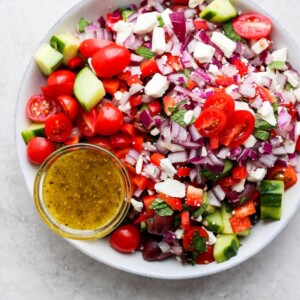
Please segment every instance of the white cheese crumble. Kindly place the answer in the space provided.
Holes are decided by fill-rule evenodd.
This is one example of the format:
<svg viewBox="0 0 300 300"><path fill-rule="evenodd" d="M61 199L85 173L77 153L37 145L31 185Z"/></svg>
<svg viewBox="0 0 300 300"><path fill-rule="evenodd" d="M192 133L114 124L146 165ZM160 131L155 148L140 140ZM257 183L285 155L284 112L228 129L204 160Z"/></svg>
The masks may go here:
<svg viewBox="0 0 300 300"><path fill-rule="evenodd" d="M206 0L189 0L189 5L188 3L190 9L191 8L195 8L200 5L204 3L203 2Z"/></svg>
<svg viewBox="0 0 300 300"><path fill-rule="evenodd" d="M227 37L223 34L219 32L213 32L211 39L211 41L219 47L223 52L225 56L225 57L230 58L235 50L236 48L236 42L233 41Z"/></svg>
<svg viewBox="0 0 300 300"><path fill-rule="evenodd" d="M160 166L163 170L168 176L168 177L173 178L174 176L177 172L176 170L168 158L163 158L165 159L161 159L160 164Z"/></svg>
<svg viewBox="0 0 300 300"><path fill-rule="evenodd" d="M116 33L116 43L120 45L123 45L124 41L133 33L133 29L134 25L133 24L128 22L125 22L122 20L114 24L113 28Z"/></svg>
<svg viewBox="0 0 300 300"><path fill-rule="evenodd" d="M149 96L151 96L155 98L159 98L162 97L168 88L169 87L169 83L166 76L164 76L158 73L157 72L147 84L145 87L145 94Z"/></svg>
<svg viewBox="0 0 300 300"><path fill-rule="evenodd" d="M267 173L267 169L263 168L256 168L258 169L251 170L249 174L248 175L247 180L251 182L258 182L262 181L265 176Z"/></svg>
<svg viewBox="0 0 300 300"><path fill-rule="evenodd" d="M269 47L269 43L267 39L265 38L261 38L263 39L258 40L251 48L254 53L258 55L259 54L265 50Z"/></svg>
<svg viewBox="0 0 300 300"><path fill-rule="evenodd" d="M152 51L158 54L158 55L162 55L166 50L167 44L166 45L165 34L164 29L161 27L156 27L153 29L152 42Z"/></svg>
<svg viewBox="0 0 300 300"><path fill-rule="evenodd" d="M184 184L177 180L171 179L170 180L169 178L162 182L156 183L154 188L158 193L162 193L169 196L174 197L180 198L184 198L186 194L186 188Z"/></svg>
<svg viewBox="0 0 300 300"><path fill-rule="evenodd" d="M139 34L145 34L150 32L153 31L154 27L159 26L159 20L158 22L159 13L157 12L150 12L148 13L140 14L137 18L136 24L134 26L134 33Z"/></svg>
<svg viewBox="0 0 300 300"><path fill-rule="evenodd" d="M201 63L207 63L211 62L213 56L215 51L215 48L209 45L207 45L201 42L197 42L194 52L194 57Z"/></svg>
<svg viewBox="0 0 300 300"><path fill-rule="evenodd" d="M131 198L131 203L135 211L136 210L138 212L142 212L143 208L143 202L135 200L134 198Z"/></svg>

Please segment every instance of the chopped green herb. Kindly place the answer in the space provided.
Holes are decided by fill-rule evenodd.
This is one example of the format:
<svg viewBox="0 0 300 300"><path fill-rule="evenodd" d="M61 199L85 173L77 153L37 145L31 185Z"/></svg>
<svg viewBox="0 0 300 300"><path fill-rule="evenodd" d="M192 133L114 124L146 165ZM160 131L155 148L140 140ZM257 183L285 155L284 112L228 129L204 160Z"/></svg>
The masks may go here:
<svg viewBox="0 0 300 300"><path fill-rule="evenodd" d="M125 9L126 10L122 10L121 16L122 14L122 18L126 23L127 21L129 16L135 12L136 11Z"/></svg>
<svg viewBox="0 0 300 300"><path fill-rule="evenodd" d="M203 203L200 208L196 210L193 214L193 217L197 218L205 213L207 209L208 203Z"/></svg>
<svg viewBox="0 0 300 300"><path fill-rule="evenodd" d="M152 202L149 207L150 209L154 209L157 215L162 216L169 216L173 215L174 212L170 206L161 199L159 198L158 198Z"/></svg>
<svg viewBox="0 0 300 300"><path fill-rule="evenodd" d="M150 58L154 57L154 52L153 52L149 49L143 46L139 47L136 51L137 54L147 59L152 59Z"/></svg>
<svg viewBox="0 0 300 300"><path fill-rule="evenodd" d="M195 230L192 239L192 246L196 251L198 253L202 253L206 251L207 251L206 244L206 242L209 240L206 238L201 237L198 231L199 230Z"/></svg>
<svg viewBox="0 0 300 300"><path fill-rule="evenodd" d="M161 16L160 15L157 19L159 23L159 27L163 27L164 26L164 22Z"/></svg>
<svg viewBox="0 0 300 300"><path fill-rule="evenodd" d="M291 91L292 89L292 85L288 82L287 82L284 88L286 91Z"/></svg>
<svg viewBox="0 0 300 300"><path fill-rule="evenodd" d="M194 123L195 119L195 117L193 117L191 121L187 125L184 121L184 118L186 112L188 112L184 109L179 111L178 111L175 113L170 117L171 121L175 122L181 126L184 127L188 125L190 125Z"/></svg>
<svg viewBox="0 0 300 300"><path fill-rule="evenodd" d="M275 103L272 103L273 110L275 115L276 116L278 112L278 102L273 102Z"/></svg>
<svg viewBox="0 0 300 300"><path fill-rule="evenodd" d="M269 130L274 128L276 127L272 125L257 115L255 117L255 128L261 130Z"/></svg>
<svg viewBox="0 0 300 300"><path fill-rule="evenodd" d="M235 32L234 30L231 22L229 22L224 24L223 23L223 28L225 36L226 36L230 39L237 42L242 42L242 43L246 44L246 40L244 39Z"/></svg>
<svg viewBox="0 0 300 300"><path fill-rule="evenodd" d="M190 73L191 72L187 69L183 69L185 70L183 71L186 78L187 79L189 79Z"/></svg>
<svg viewBox="0 0 300 300"><path fill-rule="evenodd" d="M246 196L242 196L242 197L239 201L239 205L241 206L248 200Z"/></svg>
<svg viewBox="0 0 300 300"><path fill-rule="evenodd" d="M84 32L85 28L85 27L90 25L90 23L82 17L81 17L77 25L77 29L79 32L80 33Z"/></svg>
<svg viewBox="0 0 300 300"><path fill-rule="evenodd" d="M187 101L187 99L185 99L181 100L175 107L170 107L169 110L171 112L178 112L181 105L185 104Z"/></svg>
<svg viewBox="0 0 300 300"><path fill-rule="evenodd" d="M265 130L256 129L253 131L253 135L258 139L265 141L269 139L270 135L270 133L269 132Z"/></svg>
<svg viewBox="0 0 300 300"><path fill-rule="evenodd" d="M285 70L287 67L285 63L286 62L280 61L273 61L272 63L268 65L269 68L274 69Z"/></svg>

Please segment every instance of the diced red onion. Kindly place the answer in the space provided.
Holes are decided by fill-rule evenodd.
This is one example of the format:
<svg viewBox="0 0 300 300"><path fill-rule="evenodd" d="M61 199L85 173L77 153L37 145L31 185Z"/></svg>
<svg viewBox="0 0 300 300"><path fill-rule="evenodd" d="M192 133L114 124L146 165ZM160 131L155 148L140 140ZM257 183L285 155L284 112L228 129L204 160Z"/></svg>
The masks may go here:
<svg viewBox="0 0 300 300"><path fill-rule="evenodd" d="M276 154L272 152L273 148L272 144L268 142L263 142L260 148L259 147L259 152L263 154L272 154L270 153Z"/></svg>
<svg viewBox="0 0 300 300"><path fill-rule="evenodd" d="M244 48L243 43L239 42L236 43L236 48L235 53L239 54L243 54L243 50Z"/></svg>
<svg viewBox="0 0 300 300"><path fill-rule="evenodd" d="M178 73L172 73L167 76L168 80L176 84L184 84L185 82L185 78L184 74Z"/></svg>
<svg viewBox="0 0 300 300"><path fill-rule="evenodd" d="M150 112L146 111L148 110L143 110L140 114L140 118L145 128L150 128L151 124L152 126L154 122L153 123L153 118L151 116Z"/></svg>
<svg viewBox="0 0 300 300"><path fill-rule="evenodd" d="M197 169L192 169L190 172L189 176L191 181L193 182L196 178L198 174L198 173Z"/></svg>
<svg viewBox="0 0 300 300"><path fill-rule="evenodd" d="M224 165L219 165L209 164L205 164L205 168L210 171L216 173L222 173L224 169Z"/></svg>
<svg viewBox="0 0 300 300"><path fill-rule="evenodd" d="M130 96L129 92L124 92L119 102L121 105L125 105L129 100Z"/></svg>
<svg viewBox="0 0 300 300"><path fill-rule="evenodd" d="M220 202L212 191L208 191L208 203L213 206L220 207L221 207L221 202Z"/></svg>
<svg viewBox="0 0 300 300"><path fill-rule="evenodd" d="M197 68L195 71L197 75L198 75L207 83L211 83L211 79L207 73L200 68Z"/></svg>
<svg viewBox="0 0 300 300"><path fill-rule="evenodd" d="M255 86L251 83L248 84L244 82L244 83L239 86L238 92L244 96L246 97L253 98L255 96L256 92Z"/></svg>
<svg viewBox="0 0 300 300"><path fill-rule="evenodd" d="M183 68L188 68L193 67L193 59L189 52L187 51L183 51L180 56L180 62Z"/></svg>
<svg viewBox="0 0 300 300"><path fill-rule="evenodd" d="M287 126L290 124L291 120L291 115L284 109L280 109L280 111L278 115L278 128L281 130L286 130Z"/></svg>
<svg viewBox="0 0 300 300"><path fill-rule="evenodd" d="M136 163L136 159L133 157L127 154L125 158L125 161L131 165L134 166Z"/></svg>
<svg viewBox="0 0 300 300"><path fill-rule="evenodd" d="M277 159L277 157L276 156L272 154L267 154L269 155L262 155L259 159L259 161L267 167L269 168L273 167Z"/></svg>
<svg viewBox="0 0 300 300"><path fill-rule="evenodd" d="M143 192L144 191L140 189L138 188L137 188L134 193L133 195L138 198L139 196L140 198L140 196Z"/></svg>
<svg viewBox="0 0 300 300"><path fill-rule="evenodd" d="M217 185L213 187L212 190L212 191L216 197L219 201L223 201L225 197L225 193L223 189L222 189L220 185Z"/></svg>
<svg viewBox="0 0 300 300"><path fill-rule="evenodd" d="M149 164L145 166L143 172L144 173L153 179L154 179L154 180L159 178L161 173L161 170L159 168L152 164Z"/></svg>
<svg viewBox="0 0 300 300"><path fill-rule="evenodd" d="M174 239L175 241L176 236L175 232L171 231L172 230L168 230L164 232L163 237L164 241L170 244L173 243Z"/></svg>
<svg viewBox="0 0 300 300"><path fill-rule="evenodd" d="M158 58L156 59L157 65L160 71L163 75L167 75L171 73L173 71L172 67L171 67L165 63L167 62L162 58Z"/></svg>
<svg viewBox="0 0 300 300"><path fill-rule="evenodd" d="M96 38L99 39L103 39L112 41L113 39L112 33L106 29L100 28L98 30L97 28L96 34Z"/></svg>
<svg viewBox="0 0 300 300"><path fill-rule="evenodd" d="M156 147L149 142L145 143L143 143L143 148L146 150L153 152L157 151Z"/></svg>
<svg viewBox="0 0 300 300"><path fill-rule="evenodd" d="M292 154L288 154L289 164L294 167L296 166L298 162L297 155L298 154L294 153Z"/></svg>
<svg viewBox="0 0 300 300"><path fill-rule="evenodd" d="M272 154L277 155L285 155L287 153L285 147L281 146L280 146L278 147L277 147L272 150Z"/></svg>
<svg viewBox="0 0 300 300"><path fill-rule="evenodd" d="M225 147L223 148L218 152L217 157L222 159L226 159L227 157L230 153L230 149L231 148Z"/></svg>
<svg viewBox="0 0 300 300"><path fill-rule="evenodd" d="M263 103L263 101L260 97L256 97L250 104L251 107L257 109L261 107L262 107Z"/></svg>
<svg viewBox="0 0 300 300"><path fill-rule="evenodd" d="M144 59L145 58L141 56L133 53L131 53L131 62L136 62L141 63Z"/></svg>
<svg viewBox="0 0 300 300"><path fill-rule="evenodd" d="M184 40L186 33L186 21L185 16L183 11L177 11L179 12L174 12L170 14L169 15L171 22L172 23L174 32L178 38L181 43L185 41Z"/></svg>
<svg viewBox="0 0 300 300"><path fill-rule="evenodd" d="M191 150L189 154L189 160L193 159L194 158L198 155L198 150L196 149L191 149Z"/></svg>
<svg viewBox="0 0 300 300"><path fill-rule="evenodd" d="M190 96L191 95L191 91L186 88L185 88L182 86L176 85L174 89L175 90L187 96Z"/></svg>
<svg viewBox="0 0 300 300"><path fill-rule="evenodd" d="M202 138L201 134L199 132L195 127L194 125L190 125L189 128L188 128L191 135L192 140L196 142L197 141Z"/></svg>
<svg viewBox="0 0 300 300"><path fill-rule="evenodd" d="M218 165L224 166L224 165L223 161L219 160L217 156L211 151L208 151L208 156L211 160L213 164Z"/></svg>
<svg viewBox="0 0 300 300"><path fill-rule="evenodd" d="M143 45L143 41L139 38L137 37L133 34L132 34L127 38L126 38L123 44L124 46L125 47L131 50L136 50Z"/></svg>
<svg viewBox="0 0 300 300"><path fill-rule="evenodd" d="M181 151L179 152L171 153L168 155L168 159L169 159L171 163L175 163L186 162L188 160L188 156L186 151Z"/></svg>

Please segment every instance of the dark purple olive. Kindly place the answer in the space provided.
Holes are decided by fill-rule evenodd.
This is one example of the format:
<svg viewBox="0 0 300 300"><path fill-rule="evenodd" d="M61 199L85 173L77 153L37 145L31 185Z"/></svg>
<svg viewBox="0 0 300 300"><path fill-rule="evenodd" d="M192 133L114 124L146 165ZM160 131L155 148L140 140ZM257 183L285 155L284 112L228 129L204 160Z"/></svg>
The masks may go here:
<svg viewBox="0 0 300 300"><path fill-rule="evenodd" d="M148 232L151 234L162 235L172 226L173 220L173 216L160 216L156 215L152 218L147 220L147 224Z"/></svg>
<svg viewBox="0 0 300 300"><path fill-rule="evenodd" d="M144 260L149 261L153 261L157 259L162 253L162 252L158 245L158 241L150 237L151 238L147 239L145 243L143 248L142 253Z"/></svg>

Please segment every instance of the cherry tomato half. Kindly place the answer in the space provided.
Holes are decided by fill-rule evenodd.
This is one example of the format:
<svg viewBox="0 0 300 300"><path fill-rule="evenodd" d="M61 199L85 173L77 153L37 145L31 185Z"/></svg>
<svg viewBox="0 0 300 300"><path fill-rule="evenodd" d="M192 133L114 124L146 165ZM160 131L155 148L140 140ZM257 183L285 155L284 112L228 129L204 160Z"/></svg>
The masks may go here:
<svg viewBox="0 0 300 300"><path fill-rule="evenodd" d="M121 129L123 122L124 119L123 114L118 108L109 102L106 102L101 106L98 117L96 123L96 132L101 135L110 135L116 133Z"/></svg>
<svg viewBox="0 0 300 300"><path fill-rule="evenodd" d="M70 135L72 131L72 124L70 120L66 115L62 114L55 114L48 118L45 123L45 133L49 140L56 142L62 142L66 140Z"/></svg>
<svg viewBox="0 0 300 300"><path fill-rule="evenodd" d="M199 253L196 259L196 264L207 264L212 262L215 261L213 253L214 247L213 245L207 245L206 248L207 251L205 251L201 253Z"/></svg>
<svg viewBox="0 0 300 300"><path fill-rule="evenodd" d="M267 37L270 33L272 25L272 21L267 17L263 15L256 13L247 13L237 17L232 23L234 31L239 35L247 39L259 39L265 37Z"/></svg>
<svg viewBox="0 0 300 300"><path fill-rule="evenodd" d="M233 113L235 107L235 103L233 98L227 94L222 92L218 93L216 93L209 97L206 101L204 105L204 110L211 107L220 109L221 110L226 114L227 118Z"/></svg>
<svg viewBox="0 0 300 300"><path fill-rule="evenodd" d="M83 41L80 46L79 51L86 59L93 56L94 53L98 50L110 45L114 43L110 41L102 39L87 39Z"/></svg>
<svg viewBox="0 0 300 300"><path fill-rule="evenodd" d="M205 230L201 227L200 227L195 226L191 227L187 230L184 232L183 241L183 248L188 251L196 251L193 244L193 238L195 234L195 231L198 231L199 236L203 238L208 238L208 234L206 230Z"/></svg>
<svg viewBox="0 0 300 300"><path fill-rule="evenodd" d="M47 85L49 86L59 84L57 85L69 83L74 84L76 76L77 75L73 72L66 70L59 70L54 72L48 77L47 81Z"/></svg>
<svg viewBox="0 0 300 300"><path fill-rule="evenodd" d="M118 228L118 229L113 232L109 240L110 245L115 249L121 252L126 253L131 253L135 251L139 245L140 241L140 233L138 229L135 225L129 224L128 224Z"/></svg>
<svg viewBox="0 0 300 300"><path fill-rule="evenodd" d="M240 145L245 142L254 130L255 120L254 116L249 111L244 110L234 111L230 117L225 129L220 135L220 143L230 148L234 148Z"/></svg>
<svg viewBox="0 0 300 300"><path fill-rule="evenodd" d="M121 72L129 65L131 56L130 52L127 48L118 45L114 43L99 50L94 53L92 57L92 65L97 75L102 78L110 78L117 74Z"/></svg>
<svg viewBox="0 0 300 300"><path fill-rule="evenodd" d="M199 131L201 135L205 137L209 137L217 135L222 131L224 130L227 122L227 118L225 113L220 109L212 107L211 107L202 111L202 112L197 119L194 124L195 128Z"/></svg>
<svg viewBox="0 0 300 300"><path fill-rule="evenodd" d="M44 160L57 149L56 144L52 142L46 138L42 137L32 137L28 143L27 148L27 156L30 162L34 163L35 164L39 164L43 163Z"/></svg>
<svg viewBox="0 0 300 300"><path fill-rule="evenodd" d="M113 148L124 149L124 148L128 148L131 144L131 139L130 135L129 135L125 133L116 133L112 135L110 135L110 143Z"/></svg>
<svg viewBox="0 0 300 300"><path fill-rule="evenodd" d="M94 137L89 137L87 138L87 142L94 145L104 148L108 150L111 150L111 147L110 142L108 138L109 137L104 137L96 136Z"/></svg>
<svg viewBox="0 0 300 300"><path fill-rule="evenodd" d="M87 112L83 109L80 106L79 112L76 117L75 121L81 133L85 136L90 137L96 134L96 121L98 116L98 112L96 108L92 108L89 112Z"/></svg>
<svg viewBox="0 0 300 300"><path fill-rule="evenodd" d="M73 97L69 95L62 95L57 98L57 101L61 106L65 114L72 120L76 117L80 108L80 106L77 100Z"/></svg>
<svg viewBox="0 0 300 300"><path fill-rule="evenodd" d="M39 123L45 122L50 116L58 112L58 106L56 102L42 94L36 94L38 95L33 95L28 101L26 107L26 112L28 117L33 121Z"/></svg>
<svg viewBox="0 0 300 300"><path fill-rule="evenodd" d="M276 165L274 167L268 170L267 179L272 180L277 180L284 181L284 185L285 189L286 190L293 186L297 181L297 177L296 173L292 167L290 166L287 167Z"/></svg>

